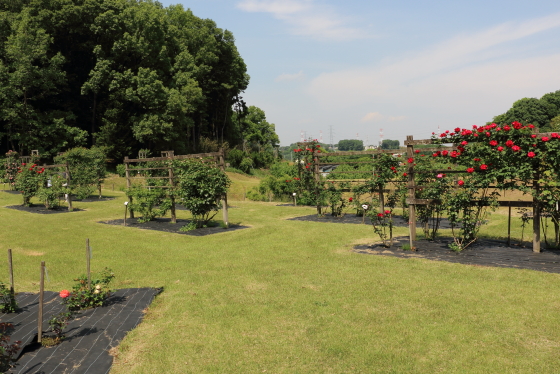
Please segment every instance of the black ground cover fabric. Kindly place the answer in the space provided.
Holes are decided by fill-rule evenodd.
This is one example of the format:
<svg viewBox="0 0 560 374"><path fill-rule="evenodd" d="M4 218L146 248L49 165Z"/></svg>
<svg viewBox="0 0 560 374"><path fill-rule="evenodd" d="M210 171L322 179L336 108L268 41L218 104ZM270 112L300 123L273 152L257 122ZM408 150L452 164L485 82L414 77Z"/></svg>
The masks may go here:
<svg viewBox="0 0 560 374"><path fill-rule="evenodd" d="M99 196L90 196L90 197L83 199L77 199L73 198L72 201L87 202L97 202L113 200L115 199L114 197L110 197L102 196L100 199Z"/></svg>
<svg viewBox="0 0 560 374"><path fill-rule="evenodd" d="M83 209L75 208L70 212L66 206L63 206L52 209L48 209L43 205L39 205L33 204L28 207L22 205L18 205L6 206L6 208L32 213L41 214L49 214L64 213L68 213L83 211Z"/></svg>
<svg viewBox="0 0 560 374"><path fill-rule="evenodd" d="M171 223L171 218L157 218L152 221L141 223L139 223L137 219L127 218L126 223L128 227L160 231L195 236L204 236L219 233L224 233L247 228L249 227L230 223L229 229L225 229L217 225L213 227L209 227L197 229L185 232L180 231L180 228L191 222L188 220L178 219L176 224ZM122 218L118 220L100 221L99 223L122 226L124 221Z"/></svg>
<svg viewBox="0 0 560 374"><path fill-rule="evenodd" d="M318 222L333 223L354 224L363 224L372 225L370 220L367 216L364 221L362 217L357 216L354 214L346 214L341 217L335 217L329 214L319 217L316 213L311 215L301 216L299 217L289 218L289 220L305 221ZM398 227L408 227L408 222L400 216L396 215L392 217L393 221L393 226ZM451 228L449 221L445 218L440 219L439 229L447 229ZM420 222L417 222L418 230L422 227Z"/></svg>
<svg viewBox="0 0 560 374"><path fill-rule="evenodd" d="M110 371L113 359L109 353L110 349L116 347L126 334L140 323L144 314L144 309L150 305L153 299L161 290L151 288L119 289L110 298L107 306L82 311L64 330L66 338L58 346L47 348L34 344L31 349L24 350L15 367L7 373L14 374L47 374L70 373L105 374ZM27 295L20 301L20 294L17 301L23 309L28 306L24 302L35 305L38 295ZM29 314L23 324L33 325L35 331L32 335L34 339L37 326L35 308L35 314ZM16 314L2 315L2 322L11 322L9 317L14 318ZM60 305L58 294L49 291L50 296L55 295L55 304ZM12 336L12 340L16 340L18 327L15 325L16 331ZM45 314L46 321L53 316ZM49 327L45 324L44 331Z"/></svg>
<svg viewBox="0 0 560 374"><path fill-rule="evenodd" d="M6 193L15 194L21 194L21 192L20 191L6 190L2 190Z"/></svg>
<svg viewBox="0 0 560 374"><path fill-rule="evenodd" d="M435 241L422 240L414 241L417 251L403 250L401 245L410 243L408 237L400 237L395 239L395 246L386 249L382 244L360 245L354 247L354 252L365 254L391 256L403 258L422 258L431 260L442 261L478 266L487 266L528 269L553 273L560 273L560 251L543 249L541 253L534 253L530 247L513 245L508 247L505 241L485 239L480 239L462 252L457 253L449 249L448 245L453 242L453 238L442 238Z"/></svg>

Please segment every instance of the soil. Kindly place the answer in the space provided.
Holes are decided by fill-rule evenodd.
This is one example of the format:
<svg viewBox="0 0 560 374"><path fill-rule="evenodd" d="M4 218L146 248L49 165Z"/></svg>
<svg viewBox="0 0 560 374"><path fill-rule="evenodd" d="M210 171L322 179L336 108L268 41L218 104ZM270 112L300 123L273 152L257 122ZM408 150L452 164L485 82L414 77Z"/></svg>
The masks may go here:
<svg viewBox="0 0 560 374"><path fill-rule="evenodd" d="M318 222L335 223L350 224L363 224L370 225L371 221L367 217L363 221L363 217L352 214L347 214L341 217L335 217L329 214L321 217L315 214L312 215L302 216L301 217L289 218L289 220L305 221ZM404 220L401 216L396 215L392 217L393 221L393 226L398 227L408 227L408 221ZM451 228L449 221L445 218L440 219L440 229L447 229ZM421 231L421 223L417 221L417 229Z"/></svg>
<svg viewBox="0 0 560 374"><path fill-rule="evenodd" d="M413 251L402 249L403 244L409 244L409 237L399 237L394 239L395 243L392 247L388 248L381 243L366 245L359 245L354 247L354 252L364 254L390 256L404 258L420 258L438 261L444 261L468 265L527 269L552 273L560 273L560 250L543 249L540 253L534 253L531 247L527 246L508 245L505 241L486 239L480 239L466 249L458 253L451 250L448 245L453 242L453 238L440 238L436 241L420 240L413 242L417 250Z"/></svg>
<svg viewBox="0 0 560 374"><path fill-rule="evenodd" d="M41 214L69 213L71 213L66 206L62 206L52 209L48 209L43 205L32 204L31 206L27 207L22 205L18 205L6 206L6 208L32 213ZM72 212L84 211L84 209L74 208Z"/></svg>
<svg viewBox="0 0 560 374"><path fill-rule="evenodd" d="M113 361L110 350L116 347L129 331L136 327L141 321L147 308L162 289L143 288L117 290L108 300L108 305L79 312L64 330L65 337L60 344L52 347L42 347L40 343L36 343L37 327L38 294L21 293L15 296L20 309L18 313L0 314L0 321L13 323L15 329L11 336L11 341L21 340L23 349L18 352L19 357L15 367L7 372L12 374L35 373L63 373L70 372L74 373L105 374L109 372ZM43 331L47 332L49 319L64 309L56 292L48 291L44 294L45 305L43 317Z"/></svg>
<svg viewBox="0 0 560 374"><path fill-rule="evenodd" d="M126 223L127 227L152 230L195 236L204 236L214 234L234 231L247 228L249 227L230 223L229 228L225 229L216 224L211 227L202 228L184 232L180 231L180 229L191 221L183 219L177 219L177 224L172 224L170 218L157 218L152 221L141 223L139 223L137 218L127 218ZM123 226L125 220L121 219L116 220L104 221L97 222L99 223Z"/></svg>

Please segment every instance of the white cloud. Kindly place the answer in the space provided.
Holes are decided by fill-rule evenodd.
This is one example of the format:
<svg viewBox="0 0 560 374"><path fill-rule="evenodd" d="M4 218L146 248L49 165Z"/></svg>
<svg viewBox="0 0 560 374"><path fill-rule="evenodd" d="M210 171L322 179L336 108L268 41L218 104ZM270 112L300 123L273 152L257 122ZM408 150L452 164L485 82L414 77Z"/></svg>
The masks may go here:
<svg viewBox="0 0 560 374"><path fill-rule="evenodd" d="M367 113L360 121L361 122L368 122L373 121L380 120L384 118L385 117L378 112L369 112L371 113Z"/></svg>
<svg viewBox="0 0 560 374"><path fill-rule="evenodd" d="M303 71L301 71L295 74L288 74L286 73L282 74L275 78L275 82L288 81L301 80L305 78Z"/></svg>
<svg viewBox="0 0 560 374"><path fill-rule="evenodd" d="M468 106L478 102L484 105L488 104L484 100L495 101L497 95L520 98L524 96L520 91L537 87L560 86L560 70L553 67L559 63L560 56L558 48L549 49L549 55L534 55L529 57L519 52L517 44L510 45L511 42L548 30L560 28L560 13L519 23L507 23L470 35L457 36L416 54L404 56L400 59L377 66L321 74L311 82L308 92L326 106L336 105L350 107L357 104L375 101L378 107L380 101L395 103L399 102L405 105L440 107L445 103L456 106ZM470 102L459 102L458 98L469 98ZM404 100L413 100L406 104Z"/></svg>
<svg viewBox="0 0 560 374"><path fill-rule="evenodd" d="M259 12L270 13L276 18L285 22L290 25L290 29L293 34L312 37L316 39L342 41L365 38L367 34L359 29L353 27L347 26L350 20L343 17L330 7L322 5L315 4L313 0L243 0L236 5L240 9L249 12Z"/></svg>

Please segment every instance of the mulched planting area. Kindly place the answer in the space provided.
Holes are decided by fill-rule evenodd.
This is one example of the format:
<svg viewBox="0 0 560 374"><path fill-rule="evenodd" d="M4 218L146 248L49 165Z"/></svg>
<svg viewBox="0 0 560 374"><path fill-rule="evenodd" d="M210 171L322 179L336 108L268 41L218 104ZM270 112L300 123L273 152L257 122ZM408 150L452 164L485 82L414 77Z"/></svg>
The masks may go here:
<svg viewBox="0 0 560 374"><path fill-rule="evenodd" d="M136 218L127 218L126 223L127 227L130 227L144 229L160 231L172 233L183 234L193 236L204 236L214 234L234 231L247 228L249 227L230 223L229 228L228 229L224 229L219 226L209 227L197 229L186 232L180 231L180 228L191 222L189 220L177 219L177 224L172 224L170 218L156 218L155 220L143 223L139 223ZM99 223L123 226L124 221L122 218L117 220L103 221L97 222Z"/></svg>
<svg viewBox="0 0 560 374"><path fill-rule="evenodd" d="M141 321L144 315L144 309L148 307L161 289L146 288L120 289L109 297L107 306L81 311L77 317L71 321L64 331L66 337L58 346L47 348L36 343L38 303L39 294L19 293L16 298L21 311L18 313L0 314L0 321L12 323L15 329L10 338L12 342L18 340L22 341L23 349L15 367L7 372L12 374L51 373L72 373L105 374L110 371L113 359L109 351L118 345L128 332L137 326ZM52 292L45 292L44 297L45 302L43 324L43 329L48 330L48 319L63 310L58 293Z"/></svg>
<svg viewBox="0 0 560 374"><path fill-rule="evenodd" d="M69 213L70 212L66 206L63 206L52 209L48 209L43 205L39 205L33 204L28 207L22 205L18 205L6 206L6 208L32 213L41 214ZM72 212L76 212L83 211L83 209L73 208Z"/></svg>
<svg viewBox="0 0 560 374"><path fill-rule="evenodd" d="M532 248L512 245L508 247L505 241L486 239L480 239L462 252L456 253L449 249L448 245L453 242L453 238L442 238L435 241L421 240L415 241L416 251L403 250L401 245L410 243L408 237L399 237L394 239L396 243L390 248L386 248L380 243L368 245L358 245L353 248L355 252L363 254L391 256L403 258L421 258L438 261L444 261L469 265L527 269L553 273L560 273L560 250L541 249L541 253L533 253Z"/></svg>
<svg viewBox="0 0 560 374"><path fill-rule="evenodd" d="M103 196L100 198L97 196L90 196L90 197L83 199L74 199L73 197L72 201L85 202L97 202L113 200L116 198L114 197L107 197Z"/></svg>
<svg viewBox="0 0 560 374"><path fill-rule="evenodd" d="M13 194L21 194L20 191L7 190L3 190L3 192Z"/></svg>
<svg viewBox="0 0 560 374"><path fill-rule="evenodd" d="M316 214L311 215L301 216L299 217L289 218L289 220L305 221L316 222L337 223L348 224L365 224L370 225L371 221L366 217L364 221L362 217L357 216L354 214L347 214L341 217L335 217L327 213L325 216L320 217ZM393 216L393 226L398 227L408 227L408 221L404 220L401 216ZM440 222L439 229L447 229L451 228L451 226L446 218L442 218ZM417 228L420 230L422 226L420 222L417 222Z"/></svg>

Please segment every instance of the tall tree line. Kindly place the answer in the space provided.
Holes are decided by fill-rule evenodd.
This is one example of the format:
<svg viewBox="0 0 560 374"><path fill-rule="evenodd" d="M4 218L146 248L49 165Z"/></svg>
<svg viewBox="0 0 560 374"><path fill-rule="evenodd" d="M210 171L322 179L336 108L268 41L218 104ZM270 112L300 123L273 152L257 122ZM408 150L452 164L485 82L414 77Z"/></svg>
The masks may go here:
<svg viewBox="0 0 560 374"><path fill-rule="evenodd" d="M153 0L6 0L0 3L0 134L3 151L10 149L25 153L33 149L52 155L72 147L94 145L105 147L109 157L117 159L134 154L138 149L147 148L155 151L172 149L180 153L198 151L201 138L234 144L242 144L243 136L240 121L232 119L235 106L237 114L248 111L241 97L249 82L246 66L238 52L231 32L218 28L212 20L198 18L180 5L165 7Z"/></svg>

